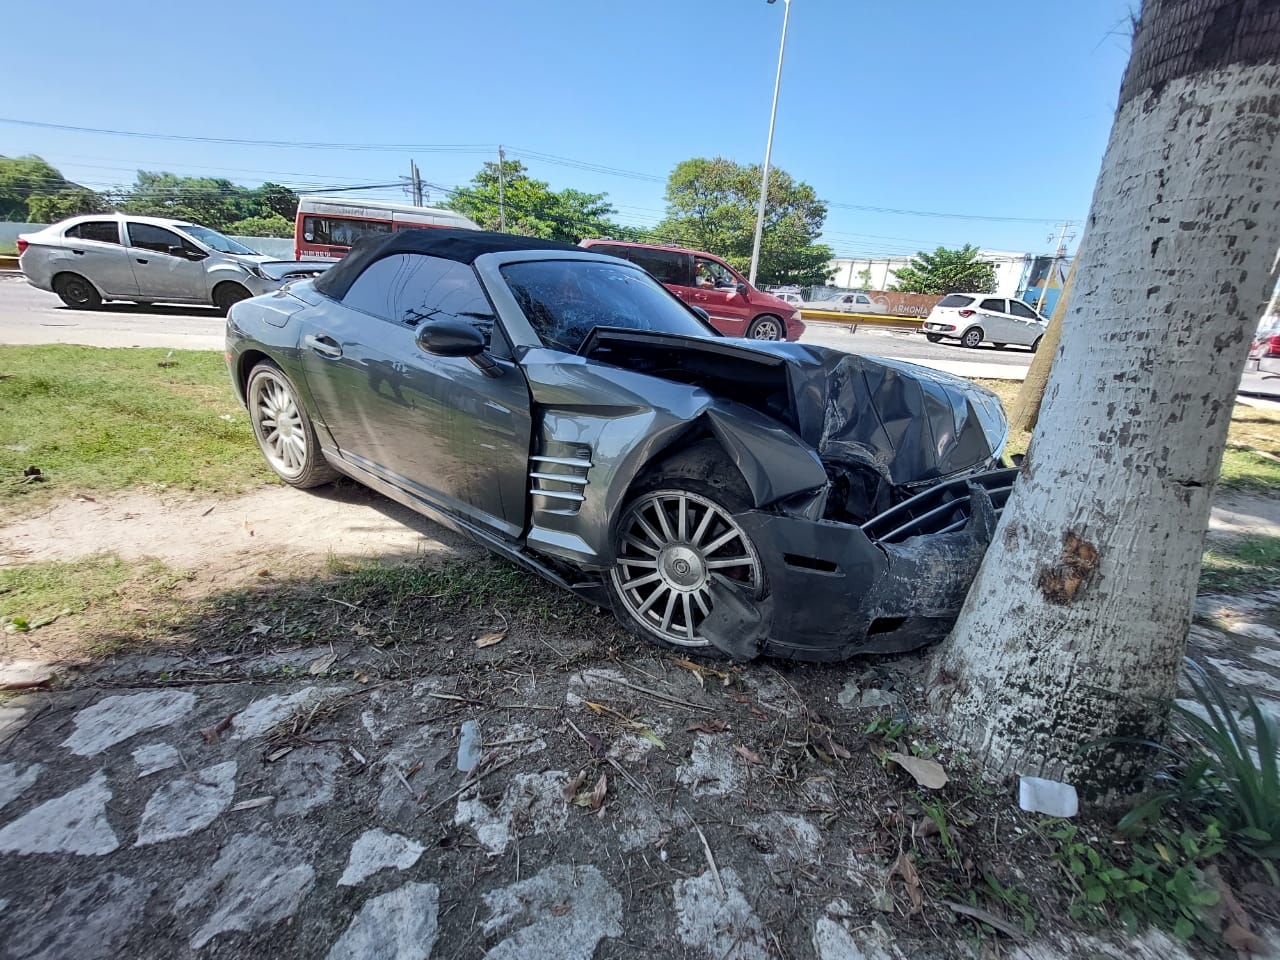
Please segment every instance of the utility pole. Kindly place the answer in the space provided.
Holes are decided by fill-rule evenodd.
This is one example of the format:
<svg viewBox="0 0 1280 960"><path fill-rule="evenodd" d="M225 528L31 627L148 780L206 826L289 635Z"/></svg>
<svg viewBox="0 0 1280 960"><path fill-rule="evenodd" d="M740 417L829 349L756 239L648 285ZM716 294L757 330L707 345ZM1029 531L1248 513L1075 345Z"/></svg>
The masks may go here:
<svg viewBox="0 0 1280 960"><path fill-rule="evenodd" d="M781 77L785 52L785 45L791 0L784 0L784 17L772 105L767 144L761 180L761 186L748 282L755 286L759 260L767 198L767 190L774 130ZM766 0L771 4L776 0Z"/></svg>
<svg viewBox="0 0 1280 960"><path fill-rule="evenodd" d="M505 173L504 169L505 161L505 156L503 148L499 144L498 151L499 162L498 169L499 203L499 232L506 232L505 211Z"/></svg>
<svg viewBox="0 0 1280 960"><path fill-rule="evenodd" d="M423 195L422 184L418 169L415 161L411 159L411 173L410 178L412 190L414 205L419 207L423 206Z"/></svg>
<svg viewBox="0 0 1280 960"><path fill-rule="evenodd" d="M1050 282L1059 262L1065 258L1067 241L1076 237L1072 233L1069 239L1067 235L1068 230L1074 223L1069 221L1054 225L1061 227L1055 256L1048 269L1042 283L1040 295L1038 299L1036 309L1037 313L1042 313L1043 307ZM1052 240L1054 235L1050 234L1047 239Z"/></svg>

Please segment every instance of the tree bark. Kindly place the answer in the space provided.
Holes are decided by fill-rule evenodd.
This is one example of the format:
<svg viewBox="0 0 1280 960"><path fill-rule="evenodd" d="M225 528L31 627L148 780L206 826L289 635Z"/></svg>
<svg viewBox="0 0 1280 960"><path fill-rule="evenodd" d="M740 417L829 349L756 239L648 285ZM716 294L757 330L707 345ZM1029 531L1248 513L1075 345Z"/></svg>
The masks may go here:
<svg viewBox="0 0 1280 960"><path fill-rule="evenodd" d="M930 697L945 730L997 774L1030 774L1073 782L1087 799L1107 802L1132 791L1145 771L1147 750L1117 738L1159 738L1177 685L1213 491L1252 328L1276 278L1280 220L1280 3L1270 0L1148 0L1143 8L1079 258L1078 272L1037 432L1000 526L954 630L934 658Z"/></svg>
<svg viewBox="0 0 1280 960"><path fill-rule="evenodd" d="M1076 274L1080 250L1070 268L1062 290L1039 347L1016 398L1009 416L1010 428L1014 430L1033 431L1036 426L1056 353L1061 337L1062 323L1070 304L1070 298Z"/></svg>

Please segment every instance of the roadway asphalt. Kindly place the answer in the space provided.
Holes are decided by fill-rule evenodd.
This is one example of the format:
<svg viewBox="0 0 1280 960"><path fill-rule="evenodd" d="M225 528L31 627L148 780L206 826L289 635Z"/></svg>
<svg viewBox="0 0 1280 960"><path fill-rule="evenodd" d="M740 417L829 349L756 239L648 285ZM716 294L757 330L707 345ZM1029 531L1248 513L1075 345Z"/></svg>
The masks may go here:
<svg viewBox="0 0 1280 960"><path fill-rule="evenodd" d="M0 344L68 343L107 347L137 346L221 350L224 344L224 318L211 308L111 303L96 311L76 311L64 307L55 295L30 287L20 276L0 274ZM929 344L918 332L860 327L854 332L842 323L809 322L802 342L819 344L846 351L906 360L962 376L995 379L1023 379L1033 356L1026 348L1009 347L1001 351L987 345L972 351L951 343ZM1246 374L1241 392L1280 400L1280 379L1263 380L1255 374Z"/></svg>

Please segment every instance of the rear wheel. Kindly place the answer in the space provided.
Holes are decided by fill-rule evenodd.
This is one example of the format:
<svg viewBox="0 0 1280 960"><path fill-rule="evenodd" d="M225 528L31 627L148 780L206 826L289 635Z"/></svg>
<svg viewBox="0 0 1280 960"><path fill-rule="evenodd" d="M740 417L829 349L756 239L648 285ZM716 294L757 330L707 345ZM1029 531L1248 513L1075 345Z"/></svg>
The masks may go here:
<svg viewBox="0 0 1280 960"><path fill-rule="evenodd" d="M964 347L972 349L978 347L981 343L984 337L982 329L978 327L973 327L966 331L961 338L961 343Z"/></svg>
<svg viewBox="0 0 1280 960"><path fill-rule="evenodd" d="M747 338L774 341L782 340L786 334L780 318L772 316L762 316L755 319L750 326L746 334Z"/></svg>
<svg viewBox="0 0 1280 960"><path fill-rule="evenodd" d="M750 602L765 595L764 571L755 545L733 516L751 507L747 488L714 442L703 441L666 462L637 485L638 491L623 510L616 532L615 563L607 579L616 615L633 633L657 645L677 649L716 652L700 628L713 607L711 584L718 579L739 589Z"/></svg>
<svg viewBox="0 0 1280 960"><path fill-rule="evenodd" d="M53 284L54 291L67 306L76 309L94 309L102 305L102 298L95 287L85 278L76 274L61 274L55 280Z"/></svg>
<svg viewBox="0 0 1280 960"><path fill-rule="evenodd" d="M246 398L254 435L264 456L272 470L289 485L303 489L319 486L337 480L338 474L324 459L313 424L284 373L271 362L261 362L252 369L246 388Z"/></svg>
<svg viewBox="0 0 1280 960"><path fill-rule="evenodd" d="M238 283L228 281L220 284L213 290L213 301L216 307L224 314L228 312L233 305L252 296L250 291Z"/></svg>
<svg viewBox="0 0 1280 960"><path fill-rule="evenodd" d="M931 343L938 343L944 338L939 334L931 333L927 333L926 336L927 341Z"/></svg>

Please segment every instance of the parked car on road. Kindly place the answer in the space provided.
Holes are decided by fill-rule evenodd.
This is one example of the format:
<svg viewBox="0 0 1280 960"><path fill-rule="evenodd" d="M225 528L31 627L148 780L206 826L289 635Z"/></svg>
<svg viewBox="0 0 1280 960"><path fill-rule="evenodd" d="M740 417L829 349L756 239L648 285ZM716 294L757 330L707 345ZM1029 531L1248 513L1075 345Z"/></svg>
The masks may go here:
<svg viewBox="0 0 1280 960"><path fill-rule="evenodd" d="M805 302L806 309L848 313L884 315L888 313L888 300L883 297L877 299L866 292L846 294L827 300Z"/></svg>
<svg viewBox="0 0 1280 960"><path fill-rule="evenodd" d="M1246 365L1246 371L1258 372L1264 379L1272 377L1280 378L1280 316L1265 317L1260 325L1251 344Z"/></svg>
<svg viewBox="0 0 1280 960"><path fill-rule="evenodd" d="M109 300L215 305L224 311L237 301L276 290L289 280L319 275L329 264L279 261L259 253L211 229L180 220L114 214L78 216L17 238L20 269L32 285L57 294L69 308L92 309Z"/></svg>
<svg viewBox="0 0 1280 960"><path fill-rule="evenodd" d="M593 602L612 606L621 622L650 642L685 649L717 649L739 658L765 653L817 660L907 649L943 635L961 606L1016 471L997 470L1008 427L997 397L967 381L910 365L800 344L726 339L643 270L624 260L555 242L495 233L439 229L369 237L321 278L233 306L226 325L229 371L268 464L287 484L314 488L344 473Z"/></svg>
<svg viewBox="0 0 1280 960"><path fill-rule="evenodd" d="M1021 300L990 296L980 293L966 294L954 293L946 296L934 307L922 325L922 331L930 342L937 343L944 339L955 339L967 348L975 348L984 342L991 342L998 350L1010 344L1030 347L1035 352L1049 322Z"/></svg>
<svg viewBox="0 0 1280 960"><path fill-rule="evenodd" d="M741 274L723 260L711 254L680 248L608 240L586 239L580 243L583 248L629 260L647 271L687 304L704 309L717 330L729 336L765 340L798 340L804 329L800 311L792 304L752 287Z"/></svg>

